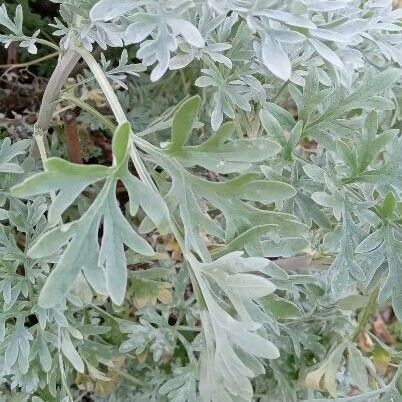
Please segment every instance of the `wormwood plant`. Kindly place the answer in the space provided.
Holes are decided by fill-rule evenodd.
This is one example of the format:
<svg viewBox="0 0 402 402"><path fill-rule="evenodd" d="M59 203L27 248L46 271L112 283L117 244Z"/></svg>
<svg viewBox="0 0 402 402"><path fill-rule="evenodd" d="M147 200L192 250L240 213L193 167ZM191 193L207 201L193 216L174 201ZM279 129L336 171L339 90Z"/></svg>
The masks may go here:
<svg viewBox="0 0 402 402"><path fill-rule="evenodd" d="M400 136L401 113L402 11L392 8L392 1L322 0L275 1L249 0L190 1L182 0L60 0L60 18L52 25L60 45L25 32L21 6L12 18L4 5L0 8L1 43L16 44L34 54L41 45L60 52L58 64L49 80L33 131L33 141L2 139L0 151L0 304L0 371L2 399L20 401L74 401L89 393L95 401L296 401L300 400L401 401L400 353L367 331L368 319L377 306L391 303L397 318L402 320L402 144ZM112 165L74 164L51 155L47 132L61 104L79 105L94 124L112 133ZM392 378L383 375L373 363L373 353L355 343L360 336L385 355L394 369ZM87 86L102 91L114 118L78 97ZM125 47L117 64L102 55L100 63L91 52L96 48L108 49ZM85 61L88 70L74 88L66 86L67 79L79 61ZM161 91L166 91L178 104L166 104ZM133 65L128 55L137 55Z"/></svg>

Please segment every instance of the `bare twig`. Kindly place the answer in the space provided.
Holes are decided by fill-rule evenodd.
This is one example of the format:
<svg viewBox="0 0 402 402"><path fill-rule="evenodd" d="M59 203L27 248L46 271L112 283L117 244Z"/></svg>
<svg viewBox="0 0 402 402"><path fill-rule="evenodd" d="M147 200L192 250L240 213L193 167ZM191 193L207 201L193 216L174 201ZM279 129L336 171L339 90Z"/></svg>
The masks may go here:
<svg viewBox="0 0 402 402"><path fill-rule="evenodd" d="M81 164L82 162L81 148L80 143L79 132L79 128L76 119L76 114L72 111L67 111L63 116L64 126L64 130L65 138L67 146L69 158L70 158L71 162Z"/></svg>
<svg viewBox="0 0 402 402"><path fill-rule="evenodd" d="M57 57L59 54L59 52L55 52L45 56L29 61L28 62L15 64L16 63L6 64L0 65L0 69L5 69L10 70L20 68L24 68L28 67L32 65L38 64L49 59Z"/></svg>
<svg viewBox="0 0 402 402"><path fill-rule="evenodd" d="M59 94L68 77L80 58L79 54L73 50L68 50L60 59L51 77L44 93L37 121L35 125L34 134L36 142L43 163L46 159L46 154L44 142L44 138L51 122L56 105L55 101L56 101ZM36 149L32 147L31 150L31 155L35 157L36 155Z"/></svg>

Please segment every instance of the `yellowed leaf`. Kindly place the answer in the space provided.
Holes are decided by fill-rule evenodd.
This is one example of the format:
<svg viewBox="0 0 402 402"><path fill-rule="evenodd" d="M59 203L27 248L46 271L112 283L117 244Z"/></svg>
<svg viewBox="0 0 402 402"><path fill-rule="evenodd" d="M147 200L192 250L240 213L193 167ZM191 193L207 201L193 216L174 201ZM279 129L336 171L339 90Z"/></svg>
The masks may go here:
<svg viewBox="0 0 402 402"><path fill-rule="evenodd" d="M161 303L165 304L169 304L171 303L173 298L171 290L164 288L166 289L161 289L158 293L158 299Z"/></svg>
<svg viewBox="0 0 402 402"><path fill-rule="evenodd" d="M308 373L305 379L305 384L308 388L319 391L322 390L320 383L323 376L325 372L325 364L310 373Z"/></svg>
<svg viewBox="0 0 402 402"><path fill-rule="evenodd" d="M380 372L383 376L384 375L386 374L389 368L389 364L391 361L391 357L389 353L379 346L377 344L375 348L372 355L374 363L376 367Z"/></svg>
<svg viewBox="0 0 402 402"><path fill-rule="evenodd" d="M142 354L138 355L137 356L139 363L143 364L146 361L148 353L148 349L146 349Z"/></svg>
<svg viewBox="0 0 402 402"><path fill-rule="evenodd" d="M172 300L171 287L173 286L168 282L162 282L154 280L139 278L133 279L131 288L133 293L133 299L135 304L137 308L142 308L151 305L155 305L158 299L162 304L169 304Z"/></svg>

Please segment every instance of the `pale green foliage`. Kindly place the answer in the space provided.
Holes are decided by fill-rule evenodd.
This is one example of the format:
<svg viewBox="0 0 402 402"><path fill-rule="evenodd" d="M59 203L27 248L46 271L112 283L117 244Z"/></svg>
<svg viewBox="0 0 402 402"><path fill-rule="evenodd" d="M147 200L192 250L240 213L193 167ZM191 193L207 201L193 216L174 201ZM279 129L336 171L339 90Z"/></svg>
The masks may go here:
<svg viewBox="0 0 402 402"><path fill-rule="evenodd" d="M37 49L37 37L41 31L36 31L32 36L28 36L24 35L23 30L23 13L21 5L17 6L14 21L9 16L5 5L3 3L0 9L0 26L4 27L12 33L9 35L0 35L0 41L7 47L14 42L19 42L19 46L27 49L29 53L36 54L38 50Z"/></svg>
<svg viewBox="0 0 402 402"><path fill-rule="evenodd" d="M109 295L116 304L123 303L127 277L126 260L124 250L124 244L134 251L146 256L152 256L154 252L150 245L136 233L124 217L114 196L117 180L122 179L134 199L130 200L131 210L134 214L143 197L142 206L145 202L149 205L142 208L146 211L150 211L150 217L154 219L156 225L163 228L168 219L167 210L164 217L163 212L166 208L158 194L154 193L129 173L127 168L128 154L128 139L130 128L128 123L118 128L114 136L113 151L115 166L108 168L101 166L82 166L70 164L60 159L49 159L46 163L46 171L30 178L13 188L13 194L22 197L32 196L46 192L58 191L57 196L49 209L49 223L53 226L57 224L60 217L82 191L90 185L102 180L105 184L92 204L78 221L69 223L65 226L56 226L39 239L27 252L30 257L40 259L57 254L59 248L69 242L41 293L38 304L44 308L54 307L61 302L73 285L82 269L86 278L96 291L102 294ZM100 248L98 244L98 231L102 221L104 233Z"/></svg>
<svg viewBox="0 0 402 402"><path fill-rule="evenodd" d="M172 402L290 401L307 400L389 401L401 399L400 368L388 384L367 356L354 343L365 323L355 321L357 311L373 303L391 303L398 319L402 320L402 212L400 196L402 191L401 92L401 10L392 10L391 1L319 0L276 1L70 0L61 2L61 18L54 25L62 49L85 53L86 49L131 46L114 61L102 55L99 68L85 73L84 85L103 89L118 123L113 134L111 166L74 164L50 155L41 170L26 153L30 140L0 142L0 381L8 385L0 389L9 400L70 401L80 397L79 389L92 392L95 401L124 401L128 400ZM7 45L15 41L33 53L40 43L37 32L29 39L23 32L20 6L12 20L3 5L0 9L0 23L7 31L0 39ZM372 341L385 350L397 365L401 355L369 333ZM327 256L331 266L325 271L312 257ZM84 122L90 120L94 109L87 104ZM363 394L347 398L353 385ZM132 64L129 55L134 54L142 63ZM120 376L128 379L119 388Z"/></svg>
<svg viewBox="0 0 402 402"><path fill-rule="evenodd" d="M90 50L95 42L103 48L139 43L138 57L146 67L154 65L150 79L158 80L170 69L184 68L195 60L201 60L207 75L196 80L196 85L212 87L214 107L211 111L211 124L215 130L222 122L223 114L234 119L236 107L250 112L249 101L257 97L258 101L266 101L268 85L262 85L255 77L261 74L303 85L307 69L312 65L317 66L320 82L329 87L334 80L350 88L354 78L353 72L364 67L363 55L377 68L382 69L389 60L401 65L402 59L399 37L401 10L392 10L390 1L378 2L375 7L369 3L355 0L329 1L315 1L301 0L285 2L274 1L270 2L249 0L216 2L211 0L203 2L182 1L134 1L93 0L84 2L67 1L62 3L62 15L69 26L57 21L57 35L63 36L62 42L66 48L78 38Z"/></svg>

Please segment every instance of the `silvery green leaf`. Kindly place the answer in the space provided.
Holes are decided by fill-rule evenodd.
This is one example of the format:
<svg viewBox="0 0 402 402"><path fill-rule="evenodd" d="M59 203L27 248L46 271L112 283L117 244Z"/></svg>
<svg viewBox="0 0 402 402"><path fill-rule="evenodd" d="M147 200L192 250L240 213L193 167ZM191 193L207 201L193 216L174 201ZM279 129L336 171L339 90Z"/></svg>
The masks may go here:
<svg viewBox="0 0 402 402"><path fill-rule="evenodd" d="M102 239L98 264L105 267L106 277L106 284L108 293L116 304L122 304L124 297L127 279L127 268L126 259L124 251L124 243L132 250L140 254L148 256L154 255L154 251L148 243L134 231L121 212L114 194L109 193L104 205L105 211L103 218L105 233Z"/></svg>
<svg viewBox="0 0 402 402"><path fill-rule="evenodd" d="M8 211L2 208L0 208L0 221L8 219Z"/></svg>
<svg viewBox="0 0 402 402"><path fill-rule="evenodd" d="M267 35L262 42L262 58L264 63L269 70L275 75L285 81L289 79L291 75L291 63L288 56L281 47L270 38Z"/></svg>
<svg viewBox="0 0 402 402"><path fill-rule="evenodd" d="M264 118L267 116L268 121L273 124L276 124L269 118L270 116L274 117L278 124L277 126L277 130L280 131L280 126L287 130L291 130L295 125L295 121L292 115L288 111L277 105L273 103L268 102L264 104L264 109L262 109L260 113L260 117L261 123L267 131L268 131L264 122ZM270 115L266 115L267 112ZM268 127L269 123L267 126Z"/></svg>
<svg viewBox="0 0 402 402"><path fill-rule="evenodd" d="M142 0L120 0L117 5L116 2L109 0L100 0L93 6L90 12L90 17L92 21L102 20L107 21L114 19L147 3L147 1Z"/></svg>
<svg viewBox="0 0 402 402"><path fill-rule="evenodd" d="M358 387L362 391L369 391L368 379L369 381L365 359L365 358L357 347L351 344L348 348L348 363L349 371L351 376L352 384Z"/></svg>
<svg viewBox="0 0 402 402"><path fill-rule="evenodd" d="M303 167L304 172L313 180L321 183L325 183L325 171L321 168L318 166L310 164L305 164Z"/></svg>
<svg viewBox="0 0 402 402"><path fill-rule="evenodd" d="M185 54L180 54L175 56L170 59L169 65L169 69L172 70L178 70L183 68L189 65L194 59L194 55L190 53L183 53Z"/></svg>
<svg viewBox="0 0 402 402"><path fill-rule="evenodd" d="M199 48L204 46L205 42L201 34L195 26L189 22L182 19L170 17L167 20L167 22L172 29L176 35L182 35L187 42L193 46Z"/></svg>
<svg viewBox="0 0 402 402"><path fill-rule="evenodd" d="M146 67L141 64L128 64L128 53L126 49L124 49L119 60L118 66L114 68L110 68L110 61L107 61L103 53L101 55L101 63L104 71L107 76L110 80L118 85L123 88L127 90L128 88L125 82L129 76L139 76L138 72L139 73L145 71Z"/></svg>
<svg viewBox="0 0 402 402"><path fill-rule="evenodd" d="M106 283L107 292L117 304L121 304L124 297L126 282L126 259L123 246L125 244L134 251L151 256L154 252L147 242L137 234L123 216L117 204L114 194L115 183L106 184L99 196L80 220L75 222L68 233L62 234L59 242L53 243L53 253L57 252L57 247L70 240L55 268L50 275L41 293L39 302L42 307L52 307L59 303L72 287L82 268L90 281L94 284L94 288L103 292L103 287L97 281L91 280L89 269L93 269L96 262L89 259L90 254L86 255L82 250L90 250L94 258L99 254L96 266L99 267L99 275L103 276L101 267L105 267ZM101 218L107 229L104 234L100 250L92 246L97 243L98 233Z"/></svg>
<svg viewBox="0 0 402 402"><path fill-rule="evenodd" d="M16 31L18 32L22 32L23 28L23 12L21 4L17 5L15 13L15 21Z"/></svg>
<svg viewBox="0 0 402 402"><path fill-rule="evenodd" d="M303 0L303 3L307 5L310 10L326 12L338 10L343 8L347 6L349 2L349 0L322 0L318 2L319 1L313 0Z"/></svg>
<svg viewBox="0 0 402 402"><path fill-rule="evenodd" d="M209 86L213 86L215 84L213 79L210 77L206 76L202 76L196 79L198 80L195 81L195 85L199 87L204 88Z"/></svg>
<svg viewBox="0 0 402 402"><path fill-rule="evenodd" d="M0 24L7 28L9 30L14 33L17 33L17 27L15 23L9 18L6 6L5 4L2 4L0 8ZM18 8L21 9L21 7L19 4Z"/></svg>
<svg viewBox="0 0 402 402"><path fill-rule="evenodd" d="M17 163L11 162L14 160L20 155L23 155L30 144L30 140L22 140L11 144L11 139L8 137L1 142L0 149L0 172L7 173L22 173L24 172L21 166Z"/></svg>
<svg viewBox="0 0 402 402"><path fill-rule="evenodd" d="M328 208L332 208L334 211L334 216L338 219L340 219L343 207L343 200L335 194L329 194L325 192L316 192L312 194L311 198L318 204Z"/></svg>
<svg viewBox="0 0 402 402"><path fill-rule="evenodd" d="M52 358L47 344L44 338L44 336L40 336L38 339L38 351L40 362L45 372L49 372L51 368L52 364Z"/></svg>
<svg viewBox="0 0 402 402"><path fill-rule="evenodd" d="M176 345L176 338L173 330L168 327L163 326L164 322L158 322L159 325L155 327L148 321L143 318L139 324L135 324L131 322L127 322L127 325L122 319L120 322L121 331L128 334L128 339L120 345L120 352L125 353L133 350L138 356L142 355L148 347L152 353L152 357L155 362L163 361L163 359L172 354Z"/></svg>
<svg viewBox="0 0 402 402"><path fill-rule="evenodd" d="M306 38L304 35L298 32L289 30L279 29L271 29L267 30L268 35L280 42L289 43L299 43L303 42Z"/></svg>
<svg viewBox="0 0 402 402"><path fill-rule="evenodd" d="M233 252L211 263L205 264L200 263L194 268L204 275L197 274L198 279L206 305L207 311L201 312L201 319L203 324L206 347L201 357L201 368L200 391L205 399L214 401L221 397L231 400L229 395L233 394L246 400L252 398L252 390L249 378L257 375L261 367L257 359L258 357L274 359L280 356L277 348L267 339L257 332L259 325L251 320L252 310L248 311L250 307L247 301L243 301L237 297L239 292L247 299L265 295L273 292L275 288L271 282L264 277L245 272L262 268L268 264L264 259L242 257L242 253ZM218 305L215 292L211 293L209 284L213 279L226 294L233 306L240 316L236 319ZM236 382L227 382L232 377L236 377ZM253 292L252 288L256 286L257 292ZM236 352L240 348L241 352ZM237 280L241 277L242 281Z"/></svg>
<svg viewBox="0 0 402 402"><path fill-rule="evenodd" d="M237 187L233 182L229 183L228 181L224 192L237 198L268 203L276 201L285 200L291 198L295 195L295 189L290 185L282 182L258 180L254 180ZM231 188L233 183L233 189Z"/></svg>
<svg viewBox="0 0 402 402"><path fill-rule="evenodd" d="M331 223L330 219L321 208L314 203L311 202L311 198L309 195L299 192L296 197L295 201L300 210L303 217L303 221L311 225L311 221L315 222L321 227L327 229L331 229Z"/></svg>
<svg viewBox="0 0 402 402"><path fill-rule="evenodd" d="M330 284L332 293L336 298L344 294L350 284L350 280L354 279L358 281L364 281L365 277L365 271L363 271L361 264L361 260L356 258L354 253L356 247L361 241L363 237L362 230L354 222L348 209L349 204L347 202L342 212L342 236L340 241L340 245L339 253L331 265L329 272Z"/></svg>
<svg viewBox="0 0 402 402"><path fill-rule="evenodd" d="M142 18L137 17L138 20L129 25L126 29L124 36L124 40L126 44L137 43L141 42L153 32L157 25L157 18L149 15L143 15Z"/></svg>
<svg viewBox="0 0 402 402"><path fill-rule="evenodd" d="M268 110L262 109L259 114L260 121L262 125L268 136L272 138L284 147L286 144L286 139L284 134L284 130L276 117ZM284 122L281 118L287 119L287 115L283 115L280 110L277 114L277 110L275 108L274 112L277 116L280 119Z"/></svg>
<svg viewBox="0 0 402 402"><path fill-rule="evenodd" d="M34 258L44 258L57 254L65 246L56 265L42 289L39 299L39 305L45 308L54 307L64 299L75 285L82 270L93 288L103 294L108 294L116 304L121 304L124 298L127 276L126 259L124 249L124 244L135 252L150 256L154 255L153 249L143 238L139 236L123 215L117 203L115 191L118 176L127 183L129 189L145 189L139 197L139 204L144 205L146 201L144 197L149 196L152 201L143 210L150 211L150 207L159 209L150 214L159 226L167 226L168 214L163 201L137 179L133 178L127 169L130 127L127 123L120 126L116 131L113 140L112 147L114 163L112 167L76 165L56 158L47 160L47 171L34 176L12 189L16 195L27 196L44 192L59 191L50 208L50 218L56 223L61 219L61 215L66 209L88 185L104 179L104 186L93 203L79 219L66 225L58 226L42 235L29 250L30 256ZM102 221L104 229L100 249L98 245L98 235ZM65 180L63 187L60 182L61 177ZM135 193L129 191L131 196L138 197Z"/></svg>
<svg viewBox="0 0 402 402"><path fill-rule="evenodd" d="M208 2L214 10L218 11L219 13L226 14L229 10L233 9L237 12L246 12L250 6L251 4L250 0L234 0L230 1L220 2L216 0L208 0Z"/></svg>
<svg viewBox="0 0 402 402"><path fill-rule="evenodd" d="M43 258L52 255L55 251L59 249L68 242L72 235L73 229L74 224L67 224L62 227L56 227L52 229L43 235L29 248L28 252L29 258Z"/></svg>
<svg viewBox="0 0 402 402"><path fill-rule="evenodd" d="M102 70L114 88L119 86L118 97L138 136L126 124L113 135L111 166L77 166L53 157L62 149L56 135L49 136L47 172L37 173L40 166L7 138L0 142L0 251L0 373L1 390L6 398L70 400L93 388L113 394L108 399L218 402L322 399L326 390L336 399L399 401L400 377L384 379L370 364L371 352L359 353L352 341L358 326L353 318L363 306L358 298L348 299L349 307L333 301L358 291L367 300L378 285L380 303L391 302L397 319L402 317L402 299L400 290L401 242L402 143L398 137L400 121L401 11L393 8L391 1L311 0L288 1L240 0L206 1L158 0L53 0L60 5L61 17L53 26L64 56L74 47L107 49L132 44L136 54L109 52L112 62L101 56ZM22 18L23 1L11 19L3 5L0 10L1 42L7 47L14 44L33 54L43 40L38 31L29 37L22 30L32 17ZM3 137L26 136L25 118L14 125L5 114ZM102 100L86 72L81 95L96 106ZM157 87L140 79L126 82L148 66L153 81L168 75ZM115 351L119 343L121 355L133 350L140 362L126 367ZM376 360L383 350L397 362L399 354L376 338ZM101 129L86 105L85 118L78 122L95 130ZM112 390L114 371L132 379ZM167 296L161 281L168 273L174 297ZM306 376L315 391L301 384L314 362L319 368ZM202 93L202 100L193 98L171 107L177 99ZM349 396L349 385L360 388L361 395ZM123 121L119 105L112 101L112 108ZM160 290L163 303L153 305ZM128 64L135 56L142 65ZM202 123L207 115L213 129ZM308 268L304 274L291 271ZM130 293L125 297L126 280ZM102 113L110 114L102 103Z"/></svg>
<svg viewBox="0 0 402 402"><path fill-rule="evenodd" d="M123 182L129 194L130 200L137 200L141 206L141 207L152 221L159 229L163 234L169 229L169 212L163 199L160 195L135 177L131 175L127 175L123 178Z"/></svg>
<svg viewBox="0 0 402 402"><path fill-rule="evenodd" d="M86 263L85 251L94 245L92 240L97 234L99 219L95 214L89 214L80 222L83 222L82 228L79 226L66 240L71 240L63 253L56 266L53 270L41 291L39 299L39 305L43 308L50 308L56 306L67 294L74 285L81 270ZM48 251L55 253L58 251L56 248ZM76 230L81 229L79 232Z"/></svg>
<svg viewBox="0 0 402 402"><path fill-rule="evenodd" d="M172 128L172 144L170 148L171 152L176 152L180 150L185 144L192 130L197 117L201 101L200 96L196 96L191 98L182 104L175 114L173 121Z"/></svg>
<svg viewBox="0 0 402 402"><path fill-rule="evenodd" d="M278 351L273 344L232 318L211 299L208 303L210 318L204 312L201 316L204 327L207 346L207 350L201 357L200 392L207 401L230 400L232 394L249 401L252 397L252 390L249 378L255 375L253 371L257 357L278 358ZM235 344L249 357L249 361L240 359L240 354L236 354ZM234 383L228 380L233 378L237 379Z"/></svg>
<svg viewBox="0 0 402 402"><path fill-rule="evenodd" d="M196 85L202 87L216 87L213 99L214 105L211 115L211 125L213 130L217 130L223 122L224 115L225 115L232 119L235 117L235 106L247 112L251 111L250 100L250 94L248 94L249 84L246 80L228 80L223 76L221 72L216 69L203 69L202 72L206 75L199 77L196 81Z"/></svg>
<svg viewBox="0 0 402 402"><path fill-rule="evenodd" d="M65 329L63 332L62 330L61 343L61 351L62 351L64 355L73 366L78 372L83 373L85 368L84 363L82 359L75 348L71 340L70 335Z"/></svg>
<svg viewBox="0 0 402 402"><path fill-rule="evenodd" d="M294 303L290 301L283 298L278 297L277 295L273 294L262 299L261 302L264 307L275 316L279 318L288 318L297 317L302 315L300 308Z"/></svg>
<svg viewBox="0 0 402 402"><path fill-rule="evenodd" d="M17 164L13 163L3 163L0 167L2 173L8 173L19 174L24 173L22 167Z"/></svg>
<svg viewBox="0 0 402 402"><path fill-rule="evenodd" d="M13 188L13 194L18 197L29 197L48 192L59 191L49 211L49 217L51 222L55 224L61 215L74 201L83 190L90 185L104 179L109 173L108 168L103 166L94 166L76 165L58 158L51 158L46 161L47 171L33 176Z"/></svg>
<svg viewBox="0 0 402 402"><path fill-rule="evenodd" d="M293 26L304 28L314 28L316 27L314 23L308 19L283 11L270 9L272 10L259 11L255 14L259 15L263 15L267 17L284 23L288 25Z"/></svg>
<svg viewBox="0 0 402 402"><path fill-rule="evenodd" d="M227 244L225 248L224 252L229 252L243 249L243 248L255 243L259 244L260 238L264 235L271 231L275 231L278 227L278 225L267 224L269 225L264 225L256 226L245 231L235 238L229 242ZM221 254L219 252L219 257Z"/></svg>
<svg viewBox="0 0 402 402"><path fill-rule="evenodd" d="M274 292L276 288L270 281L262 277L259 277L255 275L242 273L238 274L230 275L222 280L222 284L229 292L233 292L237 295L241 297L250 298L258 298L266 296Z"/></svg>
<svg viewBox="0 0 402 402"><path fill-rule="evenodd" d="M258 255L256 250L253 250L253 254L271 258L284 257L288 257L305 252L309 244L307 240L301 237L283 237L280 241L270 240L262 240L260 243L260 250ZM245 248L249 252L252 250L249 246Z"/></svg>
<svg viewBox="0 0 402 402"><path fill-rule="evenodd" d="M171 52L176 51L178 47L178 42L177 37L180 36L191 45L197 48L204 46L205 42L197 28L190 22L178 16L174 16L168 13L161 15L157 13L148 13L138 12L133 15L131 24L126 29L124 36L124 40L126 44L142 42L136 56L142 59L144 65L151 65L158 62L151 74L151 81L158 81L167 70L170 62ZM143 42L152 32L157 32L153 37Z"/></svg>
<svg viewBox="0 0 402 402"><path fill-rule="evenodd" d="M314 37L325 41L332 41L338 43L348 43L349 41L347 37L338 33L334 31L319 28L309 29L310 34Z"/></svg>
<svg viewBox="0 0 402 402"><path fill-rule="evenodd" d="M320 56L331 64L340 69L344 69L344 65L342 61L336 53L326 45L320 41L311 38L309 41Z"/></svg>
<svg viewBox="0 0 402 402"><path fill-rule="evenodd" d="M15 338L10 341L9 341L5 351L4 359L5 361L5 365L9 367L13 365L17 361L18 355L18 338Z"/></svg>
<svg viewBox="0 0 402 402"><path fill-rule="evenodd" d="M370 98L386 91L401 77L401 70L396 68L389 68L375 75L371 69L367 71L359 87L354 91L345 99L344 106L345 110L349 110L360 107L364 107Z"/></svg>
<svg viewBox="0 0 402 402"><path fill-rule="evenodd" d="M167 395L170 402L197 402L199 399L197 394L196 385L196 374L193 367L192 369L191 365L189 368L179 368L175 369L173 378L170 379L162 385L159 389L159 395Z"/></svg>
<svg viewBox="0 0 402 402"><path fill-rule="evenodd" d="M222 173L241 172L251 167L251 163L260 162L266 160L279 152L280 146L274 142L264 138L256 139L248 139L229 141L228 137L232 135L235 128L233 124L229 122L223 125L205 142L197 146L192 146L182 147L180 151L175 150L173 141L171 150L178 161L187 167L198 165L213 171Z"/></svg>

